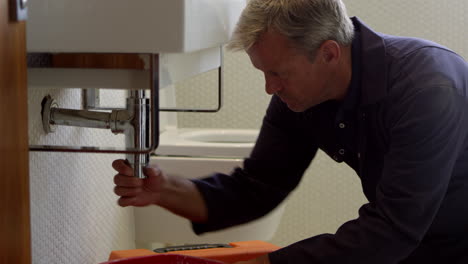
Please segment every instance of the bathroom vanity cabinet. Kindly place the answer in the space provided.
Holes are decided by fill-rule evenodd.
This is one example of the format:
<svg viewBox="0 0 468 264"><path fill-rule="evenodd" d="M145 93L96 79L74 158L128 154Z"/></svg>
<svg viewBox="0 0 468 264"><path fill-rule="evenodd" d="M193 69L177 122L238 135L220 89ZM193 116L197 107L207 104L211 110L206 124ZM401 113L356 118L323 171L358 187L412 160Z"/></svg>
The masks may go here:
<svg viewBox="0 0 468 264"><path fill-rule="evenodd" d="M145 63L143 59L137 54L126 54L104 53L100 54L96 53L55 53L53 54L49 54L50 58L50 67L55 68L89 68L112 69L130 69L141 70L145 69Z"/></svg>
<svg viewBox="0 0 468 264"><path fill-rule="evenodd" d="M31 263L30 232L29 178L28 173L28 134L26 61L25 22L10 21L8 0L0 0L0 175L0 264L26 264Z"/></svg>

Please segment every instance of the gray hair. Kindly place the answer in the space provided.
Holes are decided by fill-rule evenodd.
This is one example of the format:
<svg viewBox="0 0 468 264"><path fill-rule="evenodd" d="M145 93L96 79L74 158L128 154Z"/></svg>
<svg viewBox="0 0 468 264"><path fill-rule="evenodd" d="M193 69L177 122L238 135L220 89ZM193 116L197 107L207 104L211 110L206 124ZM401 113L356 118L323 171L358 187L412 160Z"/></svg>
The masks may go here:
<svg viewBox="0 0 468 264"><path fill-rule="evenodd" d="M247 6L242 13L232 37L227 46L228 50L247 50L258 41L259 37L268 30L273 30L289 38L293 42L295 47L309 55L311 58L315 57L315 53L322 43L327 40L333 40L342 45L350 45L354 36L354 26L347 14L345 4L340 0L250 0Z"/></svg>

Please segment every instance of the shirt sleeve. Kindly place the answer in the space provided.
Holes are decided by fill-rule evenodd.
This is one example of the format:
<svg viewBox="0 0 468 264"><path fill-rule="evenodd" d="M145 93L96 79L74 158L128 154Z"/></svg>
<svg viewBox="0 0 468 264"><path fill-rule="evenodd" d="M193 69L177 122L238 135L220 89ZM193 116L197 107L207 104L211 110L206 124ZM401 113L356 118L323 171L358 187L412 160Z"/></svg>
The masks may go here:
<svg viewBox="0 0 468 264"><path fill-rule="evenodd" d="M208 209L208 221L203 223L192 223L193 230L198 234L221 229L251 221L265 215L279 205L297 185L317 150L311 139L300 126L295 113L289 110L277 97L273 96L264 119L256 144L249 158L245 159L243 169L237 167L231 175L215 174L202 180L193 180L203 197Z"/></svg>
<svg viewBox="0 0 468 264"><path fill-rule="evenodd" d="M406 258L416 249L435 219L446 196L454 167L461 152L466 149L466 138L468 134L468 110L466 98L451 87L438 86L414 89L398 100L392 101L384 120L390 135L389 148L384 157L384 164L381 175L368 175L362 177L379 177L380 180L376 187L376 200L361 207L358 218L342 225L335 234L325 234L300 241L270 254L271 264L293 263L298 264L322 263L333 264L355 263L366 264L394 264Z"/></svg>

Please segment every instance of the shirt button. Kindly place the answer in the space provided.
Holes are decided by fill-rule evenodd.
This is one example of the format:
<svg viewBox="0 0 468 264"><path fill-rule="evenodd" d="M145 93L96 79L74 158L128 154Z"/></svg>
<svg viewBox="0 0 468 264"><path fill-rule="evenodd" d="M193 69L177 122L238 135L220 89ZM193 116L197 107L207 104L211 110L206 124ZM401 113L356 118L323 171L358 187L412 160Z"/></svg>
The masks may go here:
<svg viewBox="0 0 468 264"><path fill-rule="evenodd" d="M344 155L345 154L345 150L343 149L341 149L337 152L341 155Z"/></svg>
<svg viewBox="0 0 468 264"><path fill-rule="evenodd" d="M339 128L343 129L344 128L347 126L343 123L339 123Z"/></svg>
<svg viewBox="0 0 468 264"><path fill-rule="evenodd" d="M333 159L336 161L338 161L338 156L334 155L333 154Z"/></svg>
<svg viewBox="0 0 468 264"><path fill-rule="evenodd" d="M361 154L359 153L357 153L358 160L359 159L361 158Z"/></svg>

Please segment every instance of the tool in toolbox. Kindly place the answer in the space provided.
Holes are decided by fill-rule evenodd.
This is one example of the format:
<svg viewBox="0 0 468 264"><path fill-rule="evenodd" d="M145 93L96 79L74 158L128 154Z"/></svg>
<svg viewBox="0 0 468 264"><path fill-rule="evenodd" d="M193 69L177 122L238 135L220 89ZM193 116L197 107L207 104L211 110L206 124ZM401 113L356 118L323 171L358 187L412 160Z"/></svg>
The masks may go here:
<svg viewBox="0 0 468 264"><path fill-rule="evenodd" d="M179 263L188 264L208 264L223 263L230 264L240 261L244 261L258 257L279 249L279 247L263 241L256 240L252 241L232 242L228 244L206 244L190 245L176 246L152 250L142 249L126 250L112 251L109 258L110 261L101 264L149 264L175 264L180 262L173 262L176 256L194 257L202 261L216 261L214 262L194 262L196 259L188 259ZM142 262L131 262L133 261L144 261ZM128 261L126 262L117 262L119 261Z"/></svg>

